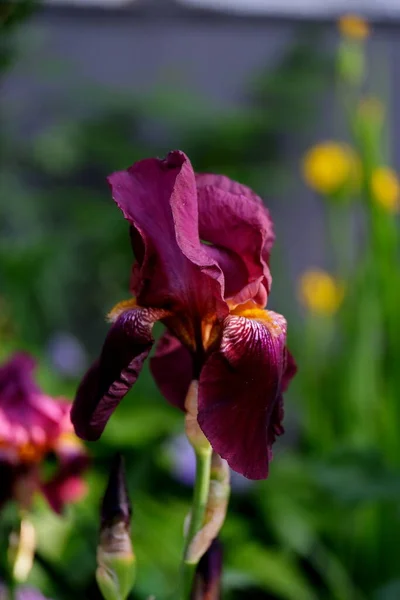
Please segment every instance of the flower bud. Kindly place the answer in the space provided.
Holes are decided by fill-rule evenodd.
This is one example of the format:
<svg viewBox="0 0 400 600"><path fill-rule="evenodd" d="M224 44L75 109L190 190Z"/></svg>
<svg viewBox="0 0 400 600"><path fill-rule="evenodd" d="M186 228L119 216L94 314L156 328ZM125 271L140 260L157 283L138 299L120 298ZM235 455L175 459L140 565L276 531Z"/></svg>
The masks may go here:
<svg viewBox="0 0 400 600"><path fill-rule="evenodd" d="M338 73L343 80L348 83L356 86L361 84L365 76L366 67L365 62L364 46L363 42L369 36L369 28L368 24L363 18L356 15L345 15L339 21L338 25L342 38L338 52L337 61Z"/></svg>
<svg viewBox="0 0 400 600"><path fill-rule="evenodd" d="M351 41L346 40L339 47L337 58L337 67L339 75L345 82L356 86L361 84L365 76L365 58L363 50L358 44Z"/></svg>
<svg viewBox="0 0 400 600"><path fill-rule="evenodd" d="M129 594L133 586L135 574L135 560L130 535L131 508L127 489L125 473L122 457L118 454L111 469L109 480L101 508L101 519L100 538L97 553L97 559L98 567L96 573L97 582L105 600L125 600Z"/></svg>
<svg viewBox="0 0 400 600"><path fill-rule="evenodd" d="M380 165L382 158L382 137L384 126L385 108L378 98L370 97L365 97L359 104L354 119L354 132L360 151L362 157L367 178L369 177L374 167Z"/></svg>
<svg viewBox="0 0 400 600"><path fill-rule="evenodd" d="M338 28L340 33L343 38L348 39L356 40L360 42L364 41L369 36L370 32L370 28L368 23L362 16L354 14L344 14L338 21Z"/></svg>
<svg viewBox="0 0 400 600"><path fill-rule="evenodd" d="M214 539L208 550L201 559L197 567L192 592L192 600L219 600L221 588L222 559L223 557L222 546L218 539Z"/></svg>

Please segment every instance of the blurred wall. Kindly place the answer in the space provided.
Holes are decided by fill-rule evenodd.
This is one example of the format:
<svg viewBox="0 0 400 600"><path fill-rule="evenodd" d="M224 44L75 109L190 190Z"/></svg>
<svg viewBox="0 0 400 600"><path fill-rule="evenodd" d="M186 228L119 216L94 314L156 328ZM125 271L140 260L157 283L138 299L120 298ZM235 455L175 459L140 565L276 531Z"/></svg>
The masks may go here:
<svg viewBox="0 0 400 600"><path fill-rule="evenodd" d="M220 106L246 103L246 86L258 69L275 64L294 37L299 22L264 18L240 17L191 10L158 2L150 2L146 8L114 9L44 7L20 30L20 53L18 61L3 83L1 103L13 127L20 135L29 136L39 131L45 125L71 115L82 116L96 110L96 93L88 93L87 84L91 82L105 85L112 95L125 90L142 92L175 80ZM301 154L310 142L331 136L336 129L335 106L332 93L328 93L307 139L298 137L287 144L287 160L293 175L293 183L290 188L290 202L275 201L272 205L272 212L283 241L290 241L289 260L293 276L310 265L325 264L324 232L320 204L302 184L298 167ZM385 77L393 87L393 98L399 98L400 72L400 38L397 28L385 27L376 31L371 48L374 61L383 60L385 71L377 69L383 80L375 84L379 93L385 92L382 82ZM332 45L334 38L334 24L329 22L326 26L326 46ZM399 118L395 114L393 122L394 131L400 128ZM388 64L383 57L384 50L389 55ZM169 146L175 147L172 138Z"/></svg>

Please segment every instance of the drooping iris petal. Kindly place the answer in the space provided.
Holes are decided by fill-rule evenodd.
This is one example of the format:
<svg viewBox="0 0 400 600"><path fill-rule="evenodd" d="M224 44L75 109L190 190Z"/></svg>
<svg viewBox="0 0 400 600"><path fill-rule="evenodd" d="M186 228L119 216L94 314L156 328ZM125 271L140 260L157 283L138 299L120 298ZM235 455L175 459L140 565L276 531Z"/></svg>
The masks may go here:
<svg viewBox="0 0 400 600"><path fill-rule="evenodd" d="M282 378L286 359L286 320L275 312L265 312L265 319L252 319L240 316L230 316L226 319L220 348L210 356L202 370L199 383L198 420L201 428L215 450L221 457L225 458L232 469L251 479L261 479L267 477L272 444L279 429L273 426L280 409L277 404L281 395Z"/></svg>
<svg viewBox="0 0 400 600"><path fill-rule="evenodd" d="M155 381L164 397L173 405L183 410L186 396L191 382L193 378L193 362L192 357L188 349L183 346L180 341L169 333L165 333L158 342L155 354L150 360L150 368Z"/></svg>
<svg viewBox="0 0 400 600"><path fill-rule="evenodd" d="M200 174L195 177L198 189L199 217L200 237L213 244L219 249L231 250L235 254L237 261L242 262L242 268L236 268L234 273L228 273L223 268L227 293L224 296L231 299L232 303L241 304L252 298L260 305L264 306L271 286L271 277L268 265L270 252L275 238L272 221L268 211L263 205L261 199L246 186L230 180L226 177L206 174Z"/></svg>
<svg viewBox="0 0 400 600"><path fill-rule="evenodd" d="M165 310L134 308L125 311L120 314L108 333L99 359L93 364L84 377L78 389L71 413L71 419L78 436L88 440L95 440L100 437L109 418L120 402L135 382L141 370L144 361L147 357L153 344L152 329L154 322L165 315Z"/></svg>
<svg viewBox="0 0 400 600"><path fill-rule="evenodd" d="M165 160L147 159L136 163L126 171L116 172L108 178L115 201L131 225L131 235L132 245L137 261L133 269L131 283L133 292L142 306L164 308L178 310L182 308L201 315L213 313L226 316L228 309L223 299L224 281L221 269L200 241L198 229L198 209L195 176L189 160L184 153L177 151L169 153Z"/></svg>

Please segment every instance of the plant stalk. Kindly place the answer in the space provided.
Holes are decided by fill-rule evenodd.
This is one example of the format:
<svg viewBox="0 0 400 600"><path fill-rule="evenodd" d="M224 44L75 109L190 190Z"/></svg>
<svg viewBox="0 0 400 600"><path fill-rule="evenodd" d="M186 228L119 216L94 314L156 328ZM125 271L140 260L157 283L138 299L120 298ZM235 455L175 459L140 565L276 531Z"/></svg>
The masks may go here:
<svg viewBox="0 0 400 600"><path fill-rule="evenodd" d="M203 525L208 498L210 482L211 463L212 451L211 446L194 449L196 458L196 473L191 514L190 515L190 520L185 542L181 579L182 583L181 600L190 600L192 591L193 580L197 564L197 562L193 562L188 555L189 548L192 541L195 536L201 529Z"/></svg>

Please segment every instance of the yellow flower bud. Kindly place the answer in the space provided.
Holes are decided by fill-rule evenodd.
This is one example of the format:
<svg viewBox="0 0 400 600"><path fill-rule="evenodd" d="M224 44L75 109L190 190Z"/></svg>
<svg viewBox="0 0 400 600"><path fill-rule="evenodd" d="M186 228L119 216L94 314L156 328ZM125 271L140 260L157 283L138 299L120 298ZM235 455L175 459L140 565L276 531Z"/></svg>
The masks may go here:
<svg viewBox="0 0 400 600"><path fill-rule="evenodd" d="M306 182L310 187L319 193L325 195L331 195L338 191L347 184L351 184L353 188L359 185L360 175L360 163L357 156L351 147L343 143L331 142L325 142L316 145L309 150L304 157L302 167L303 175Z"/></svg>
<svg viewBox="0 0 400 600"><path fill-rule="evenodd" d="M398 177L394 170L388 167L382 166L377 168L372 172L370 185L373 197L375 202L390 213L395 213L399 211L400 207L400 186Z"/></svg>
<svg viewBox="0 0 400 600"><path fill-rule="evenodd" d="M299 293L300 299L304 305L310 312L326 316L330 316L336 312L342 302L344 295L344 286L328 273L322 270L316 269L312 269L305 272L301 277L299 283Z"/></svg>
<svg viewBox="0 0 400 600"><path fill-rule="evenodd" d="M352 14L348 14L341 17L338 22L338 27L341 34L344 37L356 40L364 40L369 36L370 32L370 28L366 20L361 17L357 15Z"/></svg>

